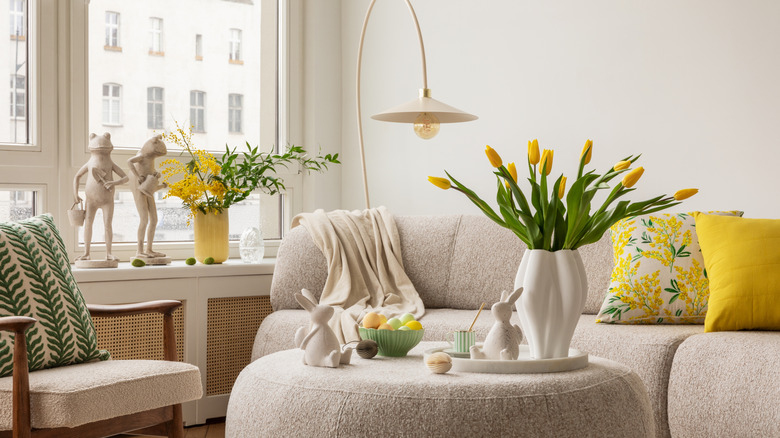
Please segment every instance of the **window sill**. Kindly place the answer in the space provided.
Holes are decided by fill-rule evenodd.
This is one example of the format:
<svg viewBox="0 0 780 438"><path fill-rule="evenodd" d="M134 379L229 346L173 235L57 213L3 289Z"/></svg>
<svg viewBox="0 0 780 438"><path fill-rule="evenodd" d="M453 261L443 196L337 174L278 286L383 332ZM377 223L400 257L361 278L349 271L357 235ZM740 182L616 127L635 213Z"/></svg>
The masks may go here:
<svg viewBox="0 0 780 438"><path fill-rule="evenodd" d="M26 36L22 35L18 35L12 34L10 36L10 40L15 41L26 41Z"/></svg>
<svg viewBox="0 0 780 438"><path fill-rule="evenodd" d="M116 46L106 46L108 45L104 46L104 50L108 51L121 52L122 52L122 47Z"/></svg>
<svg viewBox="0 0 780 438"><path fill-rule="evenodd" d="M223 264L208 265L198 264L191 266L186 265L183 261L173 261L171 265L159 266L147 266L139 268L131 266L129 262L121 262L118 268L112 269L88 269L72 267L73 274L78 283L132 280L167 279L182 278L207 277L243 276L250 275L272 275L274 270L276 258L265 258L260 264L243 264L240 259L230 259Z"/></svg>
<svg viewBox="0 0 780 438"><path fill-rule="evenodd" d="M147 53L151 56L158 56L162 57L166 54L165 53L164 51L155 51L151 50Z"/></svg>
<svg viewBox="0 0 780 438"><path fill-rule="evenodd" d="M195 60L197 61L201 61L203 60L203 56L195 56Z"/></svg>
<svg viewBox="0 0 780 438"><path fill-rule="evenodd" d="M229 62L229 64L239 65L243 65L244 64L243 60L236 60L230 59Z"/></svg>

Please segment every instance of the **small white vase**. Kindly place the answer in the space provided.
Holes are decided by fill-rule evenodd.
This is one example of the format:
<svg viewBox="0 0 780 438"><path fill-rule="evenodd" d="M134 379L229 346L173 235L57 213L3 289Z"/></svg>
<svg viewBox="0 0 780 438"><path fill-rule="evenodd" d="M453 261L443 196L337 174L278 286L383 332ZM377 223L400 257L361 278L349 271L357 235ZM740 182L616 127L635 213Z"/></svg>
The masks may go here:
<svg viewBox="0 0 780 438"><path fill-rule="evenodd" d="M514 284L515 289L522 286L524 290L516 305L522 329L528 341L531 356L535 359L543 359L568 357L568 351L574 331L585 304L587 293L587 279L583 263L578 250L561 250L553 252L542 250L526 250L521 261Z"/></svg>

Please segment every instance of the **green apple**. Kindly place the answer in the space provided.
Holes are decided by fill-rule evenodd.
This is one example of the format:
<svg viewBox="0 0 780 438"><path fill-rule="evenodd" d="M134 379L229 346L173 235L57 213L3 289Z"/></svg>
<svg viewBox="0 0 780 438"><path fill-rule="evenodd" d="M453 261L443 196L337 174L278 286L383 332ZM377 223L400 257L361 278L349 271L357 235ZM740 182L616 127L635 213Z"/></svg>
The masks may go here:
<svg viewBox="0 0 780 438"><path fill-rule="evenodd" d="M402 323L404 325L410 321L414 321L415 319L414 315L410 313L406 313L400 317L400 320Z"/></svg>
<svg viewBox="0 0 780 438"><path fill-rule="evenodd" d="M398 330L400 327L404 325L400 319L394 317L388 320L387 323L392 326L394 330Z"/></svg>
<svg viewBox="0 0 780 438"><path fill-rule="evenodd" d="M405 325L398 327L399 332L400 331L408 331L412 330L411 328Z"/></svg>

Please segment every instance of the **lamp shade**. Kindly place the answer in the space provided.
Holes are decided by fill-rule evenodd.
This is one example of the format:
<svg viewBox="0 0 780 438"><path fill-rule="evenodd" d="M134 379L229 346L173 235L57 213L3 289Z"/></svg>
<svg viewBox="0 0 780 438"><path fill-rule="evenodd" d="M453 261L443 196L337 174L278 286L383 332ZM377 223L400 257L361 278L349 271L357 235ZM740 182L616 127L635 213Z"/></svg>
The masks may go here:
<svg viewBox="0 0 780 438"><path fill-rule="evenodd" d="M434 114L440 123L454 123L472 121L478 119L478 117L448 105L430 97L430 89L422 89L418 98L409 102L389 109L383 112L371 116L372 119L380 121L402 123L414 123L418 116L422 113Z"/></svg>

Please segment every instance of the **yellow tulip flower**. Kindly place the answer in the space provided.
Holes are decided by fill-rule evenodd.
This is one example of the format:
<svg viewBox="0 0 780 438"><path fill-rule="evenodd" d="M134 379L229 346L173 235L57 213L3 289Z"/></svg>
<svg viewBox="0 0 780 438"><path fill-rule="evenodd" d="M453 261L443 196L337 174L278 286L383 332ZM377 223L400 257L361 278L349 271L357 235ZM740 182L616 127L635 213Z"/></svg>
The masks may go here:
<svg viewBox="0 0 780 438"><path fill-rule="evenodd" d="M537 165L540 160L540 155L538 142L537 138L532 141L528 141L528 160L531 165Z"/></svg>
<svg viewBox="0 0 780 438"><path fill-rule="evenodd" d="M584 164L589 164L591 160L592 156L592 147L593 143L592 140L588 139L585 144L582 151L580 159L581 158L582 160L582 156L585 155Z"/></svg>
<svg viewBox="0 0 780 438"><path fill-rule="evenodd" d="M548 175L551 171L553 160L554 151L545 149L542 153L541 158L541 163L545 166L539 171L544 175Z"/></svg>
<svg viewBox="0 0 780 438"><path fill-rule="evenodd" d="M486 145L486 147L485 152L489 160L491 165L496 168L498 168L502 166L502 160L498 153L488 145Z"/></svg>
<svg viewBox="0 0 780 438"><path fill-rule="evenodd" d="M516 166L514 162L510 162L507 167L508 171L512 177L512 178L516 183L518 180L518 176Z"/></svg>
<svg viewBox="0 0 780 438"><path fill-rule="evenodd" d="M631 166L631 162L629 161L620 161L614 165L613 168L614 171L618 171L626 169Z"/></svg>
<svg viewBox="0 0 780 438"><path fill-rule="evenodd" d="M563 175L559 188L558 195L559 199L561 199L563 198L565 193L565 189L567 178L564 176Z"/></svg>
<svg viewBox="0 0 780 438"><path fill-rule="evenodd" d="M682 189L677 191L674 195L674 199L678 201L680 201L688 198L698 193L698 189L692 188L688 189Z"/></svg>
<svg viewBox="0 0 780 438"><path fill-rule="evenodd" d="M641 177L644 171L644 167L639 167L627 173L624 177L622 181L622 185L627 188L630 188L636 184L636 183Z"/></svg>
<svg viewBox="0 0 780 438"><path fill-rule="evenodd" d="M429 176L428 175L428 180L434 185L442 189L446 190L451 188L451 183L449 179L439 177Z"/></svg>

